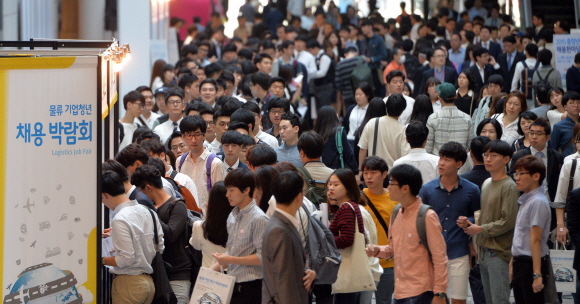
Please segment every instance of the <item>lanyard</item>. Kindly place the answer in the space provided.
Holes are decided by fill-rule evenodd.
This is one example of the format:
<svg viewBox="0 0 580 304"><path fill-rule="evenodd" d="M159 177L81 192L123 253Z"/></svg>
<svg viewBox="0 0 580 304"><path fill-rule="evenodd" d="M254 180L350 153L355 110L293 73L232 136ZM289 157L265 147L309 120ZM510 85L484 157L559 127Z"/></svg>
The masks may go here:
<svg viewBox="0 0 580 304"><path fill-rule="evenodd" d="M445 66L442 67L441 80L438 76L437 78L436 68L434 68L434 77L435 77L442 83L444 82L445 76Z"/></svg>

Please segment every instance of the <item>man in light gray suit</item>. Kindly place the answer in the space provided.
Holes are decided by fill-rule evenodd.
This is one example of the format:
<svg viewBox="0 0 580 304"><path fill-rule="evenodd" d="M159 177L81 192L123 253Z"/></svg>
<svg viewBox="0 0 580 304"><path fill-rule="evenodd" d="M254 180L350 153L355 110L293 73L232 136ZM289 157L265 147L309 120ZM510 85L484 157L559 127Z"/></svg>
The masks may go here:
<svg viewBox="0 0 580 304"><path fill-rule="evenodd" d="M309 304L309 292L316 275L314 271L306 268L306 256L298 230L300 222L295 216L298 210L302 206L303 198L302 190L303 186L303 179L297 172L289 171L278 174L273 180L271 189L276 200L276 210L270 219L263 235L262 250L263 274L262 303L293 304Z"/></svg>

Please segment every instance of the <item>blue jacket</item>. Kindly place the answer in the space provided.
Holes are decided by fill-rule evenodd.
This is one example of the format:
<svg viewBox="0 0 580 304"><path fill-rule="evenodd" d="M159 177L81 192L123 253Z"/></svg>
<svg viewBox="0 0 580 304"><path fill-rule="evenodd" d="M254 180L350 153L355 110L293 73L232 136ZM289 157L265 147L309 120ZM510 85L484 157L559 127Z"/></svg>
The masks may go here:
<svg viewBox="0 0 580 304"><path fill-rule="evenodd" d="M574 91L580 93L580 70L573 66L569 68L568 69L566 73L566 86L568 91Z"/></svg>
<svg viewBox="0 0 580 304"><path fill-rule="evenodd" d="M341 168L340 155L337 149L335 137L335 133L329 137L324 147L321 161L328 167L332 169L337 169ZM349 143L348 143L345 130L343 130L341 138L342 142L343 150L343 159L345 168L349 168L356 174L358 174L358 165L354 154Z"/></svg>
<svg viewBox="0 0 580 304"><path fill-rule="evenodd" d="M368 64L369 68L374 69L379 69L381 66L381 61L387 60L387 51L386 46L384 41L379 35L373 34L372 38L366 38L364 43L362 45L361 51L361 55L371 58L371 62Z"/></svg>

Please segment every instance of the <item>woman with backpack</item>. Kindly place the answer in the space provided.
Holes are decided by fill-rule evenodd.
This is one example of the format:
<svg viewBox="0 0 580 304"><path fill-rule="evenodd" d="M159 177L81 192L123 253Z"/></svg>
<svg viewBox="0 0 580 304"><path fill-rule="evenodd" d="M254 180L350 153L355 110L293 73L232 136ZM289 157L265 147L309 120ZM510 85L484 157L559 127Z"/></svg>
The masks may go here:
<svg viewBox="0 0 580 304"><path fill-rule="evenodd" d="M323 137L325 144L322 157L322 162L328 167L333 169L350 168L358 174L358 166L353 152L350 145L348 144L346 132L344 131L344 127L340 127L337 113L334 107L330 106L324 106L319 110L315 126L313 130Z"/></svg>

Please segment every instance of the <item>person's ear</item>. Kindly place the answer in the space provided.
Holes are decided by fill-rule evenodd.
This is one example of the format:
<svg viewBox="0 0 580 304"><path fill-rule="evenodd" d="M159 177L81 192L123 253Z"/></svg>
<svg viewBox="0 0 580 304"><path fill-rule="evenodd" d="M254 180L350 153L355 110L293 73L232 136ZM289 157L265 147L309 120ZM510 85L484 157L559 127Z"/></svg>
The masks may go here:
<svg viewBox="0 0 580 304"><path fill-rule="evenodd" d="M383 179L386 179L388 175L388 171L386 171L381 174Z"/></svg>

